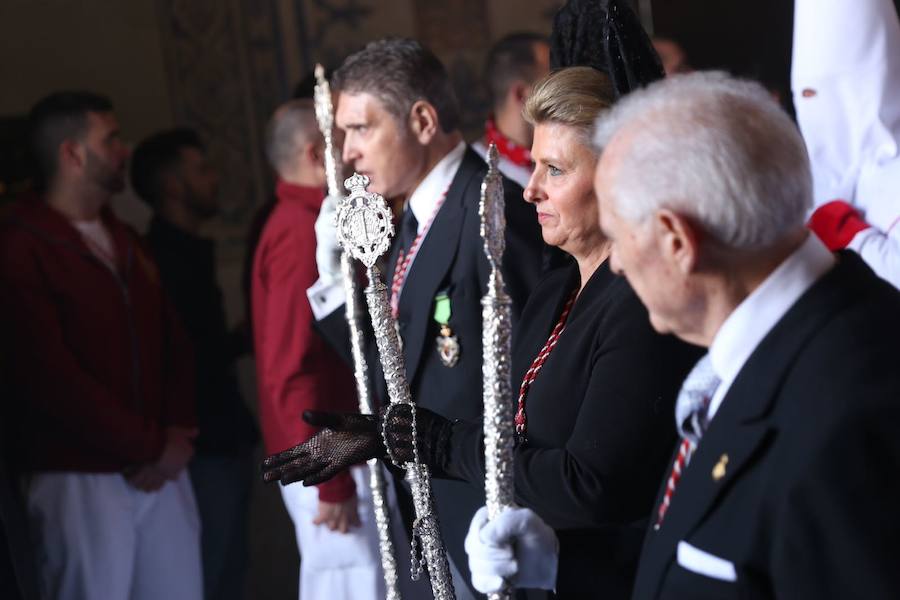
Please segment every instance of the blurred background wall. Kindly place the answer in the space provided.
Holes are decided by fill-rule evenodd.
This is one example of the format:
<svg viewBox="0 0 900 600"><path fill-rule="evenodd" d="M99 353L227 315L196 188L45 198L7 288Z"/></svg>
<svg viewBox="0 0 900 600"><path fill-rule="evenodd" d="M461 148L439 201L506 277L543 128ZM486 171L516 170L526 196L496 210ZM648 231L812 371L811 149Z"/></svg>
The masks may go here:
<svg viewBox="0 0 900 600"><path fill-rule="evenodd" d="M319 60L331 67L370 40L388 35L415 36L433 49L447 66L456 85L465 114L463 127L470 138L480 135L487 102L480 83L481 63L492 42L512 31L527 30L548 34L560 0L113 0L0 0L0 197L8 197L19 185L23 116L39 97L61 88L85 88L111 96L126 139L134 143L153 131L177 125L188 125L200 131L223 177L224 210L207 232L218 241L219 273L232 323L244 316L239 284L246 228L256 208L266 200L273 182L263 160L261 134L270 113ZM637 0L645 18L651 10L656 33L674 38L686 48L693 66L723 68L762 79L787 92L788 83L792 2L784 0L725 2L718 0ZM250 599L296 599L296 554L291 527L275 490L258 486L254 500ZM115 200L116 211L141 231L147 224L148 211L128 192ZM242 362L243 385L251 404L255 395L252 361Z"/></svg>

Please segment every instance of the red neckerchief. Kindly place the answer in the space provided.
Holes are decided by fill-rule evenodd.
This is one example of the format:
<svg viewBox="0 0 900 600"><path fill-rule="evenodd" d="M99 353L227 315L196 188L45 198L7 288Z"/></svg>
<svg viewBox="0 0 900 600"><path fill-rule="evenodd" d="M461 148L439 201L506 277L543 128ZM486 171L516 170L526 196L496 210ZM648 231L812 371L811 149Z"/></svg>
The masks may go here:
<svg viewBox="0 0 900 600"><path fill-rule="evenodd" d="M530 150L512 141L497 129L493 117L489 117L485 124L485 140L487 145L493 142L495 144L500 155L506 158L516 165L530 169L533 168L533 162Z"/></svg>

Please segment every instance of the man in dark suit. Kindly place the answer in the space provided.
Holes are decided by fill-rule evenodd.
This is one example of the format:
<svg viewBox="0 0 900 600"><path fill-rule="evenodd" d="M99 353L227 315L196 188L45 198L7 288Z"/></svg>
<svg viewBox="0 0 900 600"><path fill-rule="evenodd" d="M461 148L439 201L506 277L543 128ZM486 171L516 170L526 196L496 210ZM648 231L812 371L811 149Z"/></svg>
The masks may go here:
<svg viewBox="0 0 900 600"><path fill-rule="evenodd" d="M482 324L480 299L485 292L488 270L479 229L478 205L486 164L465 144L458 129L459 111L446 70L432 53L413 40L393 39L374 42L346 60L334 75L334 87L339 93L335 116L337 126L344 132L343 159L354 170L371 178L369 189L405 207L397 229L397 236L385 268L404 351L408 379L415 402L450 419L481 419ZM534 211L522 200L522 189L505 180L507 229L504 278L513 303L514 318L518 316L541 271L543 244ZM334 198L328 198L317 223L317 263L320 279L309 291L309 300L320 331L349 357L347 329L339 271L339 251L334 240ZM461 593L469 581L462 544L465 528L477 508L484 503L483 490L461 481L433 481L444 540L456 568L467 576L456 584ZM369 360L375 394L382 404L389 401L373 343Z"/></svg>
<svg viewBox="0 0 900 600"><path fill-rule="evenodd" d="M634 593L634 598L900 598L895 535L900 529L896 498L900 495L900 380L895 349L900 330L900 295L852 253L831 254L802 224L812 201L812 181L805 147L794 125L758 85L711 72L665 80L627 98L599 123L595 141L603 150L596 177L602 228L612 243L611 268L625 275L647 307L653 327L710 349L685 381L676 406L676 424L682 437L659 495L643 548ZM507 548L510 540L545 530L532 516L516 513L469 535L474 547ZM546 557L549 537L531 547ZM501 560L483 561L496 571ZM647 165L653 165L653 177L645 177Z"/></svg>

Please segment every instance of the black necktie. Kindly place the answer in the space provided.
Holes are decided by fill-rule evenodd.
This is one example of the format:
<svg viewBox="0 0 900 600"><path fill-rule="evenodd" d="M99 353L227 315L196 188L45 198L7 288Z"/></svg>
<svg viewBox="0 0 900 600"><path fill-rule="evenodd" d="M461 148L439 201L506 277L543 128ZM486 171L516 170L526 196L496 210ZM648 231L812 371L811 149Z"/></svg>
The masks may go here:
<svg viewBox="0 0 900 600"><path fill-rule="evenodd" d="M418 233L418 222L411 208L407 207L401 219L400 228L398 239L399 248L404 254L408 254L410 248Z"/></svg>
<svg viewBox="0 0 900 600"><path fill-rule="evenodd" d="M401 219L399 226L399 233L395 239L396 251L393 268L391 272L390 283L390 301L394 318L398 317L399 296L406 276L406 264L408 255L413 251L412 247L417 237L418 223L411 209L407 207Z"/></svg>

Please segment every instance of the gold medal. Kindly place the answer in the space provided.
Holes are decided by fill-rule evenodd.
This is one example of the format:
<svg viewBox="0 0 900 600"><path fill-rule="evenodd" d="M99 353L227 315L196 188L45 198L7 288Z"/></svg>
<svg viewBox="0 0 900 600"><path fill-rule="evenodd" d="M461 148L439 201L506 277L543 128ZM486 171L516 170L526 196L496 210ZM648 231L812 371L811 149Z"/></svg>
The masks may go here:
<svg viewBox="0 0 900 600"><path fill-rule="evenodd" d="M718 462L713 469L712 474L714 481L718 481L722 479L726 474L726 468L729 461L729 458L727 454L722 454Z"/></svg>

